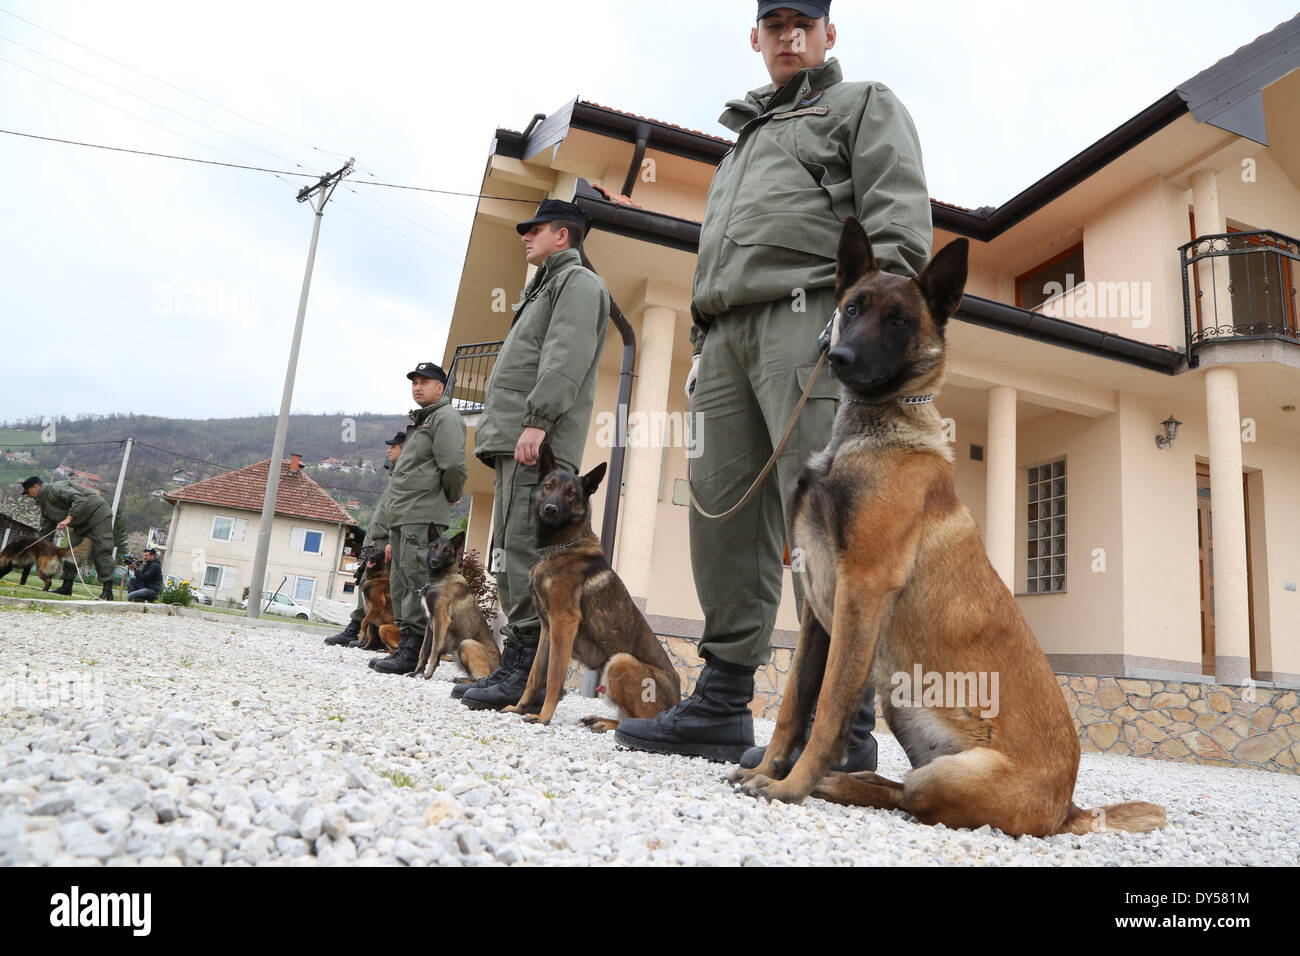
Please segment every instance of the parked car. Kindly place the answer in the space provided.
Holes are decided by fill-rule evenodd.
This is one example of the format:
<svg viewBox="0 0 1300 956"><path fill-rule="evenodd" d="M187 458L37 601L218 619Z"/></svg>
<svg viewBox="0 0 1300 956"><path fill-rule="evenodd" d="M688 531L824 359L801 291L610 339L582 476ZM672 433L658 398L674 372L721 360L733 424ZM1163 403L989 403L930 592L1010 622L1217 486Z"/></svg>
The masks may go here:
<svg viewBox="0 0 1300 956"><path fill-rule="evenodd" d="M282 593L276 594L272 600L273 591L262 591L262 602L263 612L303 620L311 620L311 609L296 602L287 595ZM247 608L247 600L241 602L242 607Z"/></svg>

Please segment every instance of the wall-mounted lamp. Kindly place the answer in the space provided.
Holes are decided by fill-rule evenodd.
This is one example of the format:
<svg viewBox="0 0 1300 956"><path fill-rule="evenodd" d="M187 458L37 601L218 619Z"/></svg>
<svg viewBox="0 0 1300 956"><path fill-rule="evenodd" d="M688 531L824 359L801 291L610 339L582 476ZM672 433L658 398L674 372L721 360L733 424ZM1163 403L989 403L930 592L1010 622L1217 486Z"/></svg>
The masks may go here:
<svg viewBox="0 0 1300 956"><path fill-rule="evenodd" d="M1172 413L1169 417L1161 423L1164 428L1164 434L1155 436L1157 447L1162 449L1170 447L1176 437L1177 429L1182 423L1175 418Z"/></svg>

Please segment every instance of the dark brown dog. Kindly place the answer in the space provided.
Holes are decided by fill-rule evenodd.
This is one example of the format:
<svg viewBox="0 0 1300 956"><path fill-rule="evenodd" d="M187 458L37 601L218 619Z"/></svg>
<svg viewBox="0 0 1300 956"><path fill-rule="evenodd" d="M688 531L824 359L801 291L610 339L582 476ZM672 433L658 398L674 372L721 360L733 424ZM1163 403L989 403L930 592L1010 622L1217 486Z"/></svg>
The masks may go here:
<svg viewBox="0 0 1300 956"><path fill-rule="evenodd" d="M430 679L443 655L450 654L469 676L456 682L477 680L495 671L500 664L500 652L479 608L476 596L460 569L466 535L463 531L449 539L441 536L431 523L428 538L428 560L429 580L422 593L427 612L426 630L417 665L411 676L423 675L425 679Z"/></svg>
<svg viewBox="0 0 1300 956"><path fill-rule="evenodd" d="M1053 673L1010 592L989 563L974 520L954 493L952 455L933 404L903 401L936 393L945 372L945 324L960 302L966 277L967 239L958 239L939 252L914 281L878 271L867 236L856 219L847 220L840 240L837 266L838 338L827 355L844 390L828 448L811 458L790 501L788 539L806 572L800 637L772 741L759 767L730 776L745 792L795 803L810 794L840 803L905 810L925 823L968 828L990 825L1012 835L1151 830L1165 824L1165 812L1154 804L1133 801L1086 812L1072 803L1080 752L1076 731ZM845 751L851 717L870 678L890 727L914 767L901 784L872 773L827 773ZM953 695L898 694L904 679L920 672L945 674ZM787 760L816 702L816 715L808 744L791 768ZM990 701L967 699L981 679L996 691Z"/></svg>
<svg viewBox="0 0 1300 956"><path fill-rule="evenodd" d="M21 568L20 585L26 585L29 574L34 569L44 583L43 591L49 591L54 577L60 574L69 578L76 575L71 563L71 549L64 547L58 547L48 540L40 540L24 537L12 541L0 554L0 579L15 567Z"/></svg>
<svg viewBox="0 0 1300 956"><path fill-rule="evenodd" d="M364 615L360 628L361 649L379 650L382 645L390 650L396 650L399 640L391 603L388 566L383 549L377 549L367 558L362 588Z"/></svg>
<svg viewBox="0 0 1300 956"><path fill-rule="evenodd" d="M541 704L540 714L527 713L525 720L549 724L561 696L567 667L572 656L594 671L603 669L602 686L621 714L646 719L677 704L680 694L680 680L663 648L621 581L610 567L590 523L589 501L606 473L604 462L582 477L557 468L549 444L542 445L537 472L543 477L532 499L538 523L538 560L531 571L530 586L541 622L540 643L520 702L504 710L523 714ZM597 733L616 728L619 720L590 715L580 721ZM545 685L545 701L539 701Z"/></svg>

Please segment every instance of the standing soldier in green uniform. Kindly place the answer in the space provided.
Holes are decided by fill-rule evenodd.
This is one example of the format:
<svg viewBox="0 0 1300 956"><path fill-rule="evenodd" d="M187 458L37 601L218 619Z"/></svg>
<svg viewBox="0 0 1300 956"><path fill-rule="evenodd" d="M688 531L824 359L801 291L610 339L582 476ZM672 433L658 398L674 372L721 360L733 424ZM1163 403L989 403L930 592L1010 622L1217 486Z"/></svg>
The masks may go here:
<svg viewBox="0 0 1300 956"><path fill-rule="evenodd" d="M428 579L427 556L430 524L444 532L450 521L449 505L460 499L466 477L466 427L445 390L446 374L438 365L426 361L407 374L418 409L411 412L402 450L392 471L382 517L388 526L375 529L373 546L385 548L390 561L389 580L393 611L400 634L398 650L383 659L372 659L369 666L382 673L405 674L414 671L426 628L427 612L420 594Z"/></svg>
<svg viewBox="0 0 1300 956"><path fill-rule="evenodd" d="M389 473L389 478L372 514L358 558L359 567L364 568L366 561L373 550L373 542L377 536L382 536L385 541L388 537L387 524L384 514L385 505L391 483L391 470L400 454L405 438L405 432L397 432L394 438L384 442L388 447L388 459L384 467ZM364 578L363 569L356 583L356 607L350 616L348 625L343 631L324 640L325 645L360 646L360 626L365 616L361 584Z"/></svg>
<svg viewBox="0 0 1300 956"><path fill-rule="evenodd" d="M532 494L539 480L538 453L543 440L549 441L558 466L576 473L580 464L595 397L597 371L610 310L610 297L603 279L582 264L581 244L590 222L575 203L543 199L534 218L516 225L530 264L538 266L498 357L487 387L485 406L476 433L475 455L494 469L493 539L489 569L495 573L501 606L507 618L501 666L477 683L456 685L452 693L473 709L499 709L519 702L540 640L540 621L530 593L529 576L537 558Z"/></svg>
<svg viewBox="0 0 1300 956"><path fill-rule="evenodd" d="M91 541L91 559L102 587L98 600L113 601L114 550L113 518L110 506L101 496L70 481L60 481L46 485L39 477L33 476L23 480L22 486L26 496L34 500L41 511L41 537L49 535L56 529L69 529L69 545L75 548L84 538ZM65 576L62 585L55 593L70 595L72 591L72 578Z"/></svg>
<svg viewBox="0 0 1300 956"><path fill-rule="evenodd" d="M692 294L694 360L688 388L700 455L692 464L692 483L703 507L716 514L734 506L766 463L812 373L818 354L818 338L833 312L837 248L842 223L851 215L862 221L883 270L914 277L929 257L932 228L919 144L911 119L895 95L882 84L843 82L839 62L825 57L837 38L826 1L760 0L750 46L761 53L772 83L728 104L719 121L737 134L736 145L718 166L707 197ZM615 739L627 748L757 764L763 752L753 746L752 701L755 669L766 664L782 591L785 508L805 461L828 442L840 387L829 373L820 375L771 479L732 517L714 521L691 511L689 522L693 572L706 623L699 650L706 663L691 697L652 719L623 719ZM874 697L868 689L842 770L875 769ZM802 611L802 589L797 561L792 560L796 600Z"/></svg>

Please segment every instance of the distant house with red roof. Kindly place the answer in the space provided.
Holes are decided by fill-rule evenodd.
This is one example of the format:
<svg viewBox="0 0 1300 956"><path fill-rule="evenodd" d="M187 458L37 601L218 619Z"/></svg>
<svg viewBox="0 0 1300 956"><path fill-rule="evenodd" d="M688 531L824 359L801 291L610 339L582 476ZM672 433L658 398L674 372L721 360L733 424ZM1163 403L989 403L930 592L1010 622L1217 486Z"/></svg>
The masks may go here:
<svg viewBox="0 0 1300 956"><path fill-rule="evenodd" d="M240 599L251 580L258 526L269 475L269 459L167 492L163 498L174 505L163 574L186 580L219 599ZM345 581L351 583L351 573L341 573L346 533L358 522L302 469L300 456L295 454L282 462L267 564L266 589L280 592L309 607L316 597L343 599Z"/></svg>

